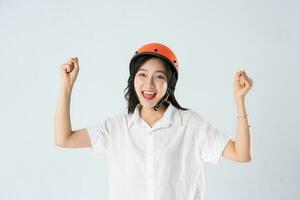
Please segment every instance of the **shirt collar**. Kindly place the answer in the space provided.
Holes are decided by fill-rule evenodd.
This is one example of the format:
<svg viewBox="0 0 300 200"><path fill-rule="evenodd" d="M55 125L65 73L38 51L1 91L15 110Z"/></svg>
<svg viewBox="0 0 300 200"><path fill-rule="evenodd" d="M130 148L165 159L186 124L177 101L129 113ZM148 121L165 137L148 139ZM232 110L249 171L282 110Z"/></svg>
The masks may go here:
<svg viewBox="0 0 300 200"><path fill-rule="evenodd" d="M179 109L173 106L172 103L169 103L169 105L162 118L157 122L153 128L156 127L158 128L163 127L167 127L171 124L182 125L182 120L179 111ZM139 111L141 107L141 105L142 104L138 103L135 108L134 113L133 113L129 115L128 124L128 129L134 123L138 124L137 125L146 127L149 126L149 125L145 123L140 116Z"/></svg>

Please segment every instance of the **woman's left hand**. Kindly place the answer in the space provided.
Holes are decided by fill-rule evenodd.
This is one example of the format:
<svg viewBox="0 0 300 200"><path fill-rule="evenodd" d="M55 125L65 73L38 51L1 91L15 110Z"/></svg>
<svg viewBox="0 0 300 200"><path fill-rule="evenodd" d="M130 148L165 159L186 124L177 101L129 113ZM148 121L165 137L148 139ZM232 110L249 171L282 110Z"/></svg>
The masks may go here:
<svg viewBox="0 0 300 200"><path fill-rule="evenodd" d="M236 99L241 100L239 99L244 99L249 90L252 88L253 84L253 80L247 76L246 72L244 70L240 70L242 71L238 71L235 75L234 82L234 94Z"/></svg>

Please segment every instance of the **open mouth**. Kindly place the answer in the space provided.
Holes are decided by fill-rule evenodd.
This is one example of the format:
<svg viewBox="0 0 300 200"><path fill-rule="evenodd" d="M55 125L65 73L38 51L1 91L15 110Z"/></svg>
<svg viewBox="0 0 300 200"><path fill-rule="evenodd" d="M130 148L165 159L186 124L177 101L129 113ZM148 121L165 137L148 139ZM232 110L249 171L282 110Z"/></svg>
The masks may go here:
<svg viewBox="0 0 300 200"><path fill-rule="evenodd" d="M156 95L157 94L153 92L149 92L143 91L142 93L144 98L148 100L152 100Z"/></svg>

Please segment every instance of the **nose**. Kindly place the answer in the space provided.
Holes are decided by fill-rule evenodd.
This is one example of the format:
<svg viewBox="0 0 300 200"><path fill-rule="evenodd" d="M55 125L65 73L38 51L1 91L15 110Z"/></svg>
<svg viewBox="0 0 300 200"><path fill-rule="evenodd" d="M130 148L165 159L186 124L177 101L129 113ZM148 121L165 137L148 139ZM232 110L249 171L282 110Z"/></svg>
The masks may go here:
<svg viewBox="0 0 300 200"><path fill-rule="evenodd" d="M154 81L152 77L150 76L148 76L145 80L145 85L148 86L153 86L154 85Z"/></svg>

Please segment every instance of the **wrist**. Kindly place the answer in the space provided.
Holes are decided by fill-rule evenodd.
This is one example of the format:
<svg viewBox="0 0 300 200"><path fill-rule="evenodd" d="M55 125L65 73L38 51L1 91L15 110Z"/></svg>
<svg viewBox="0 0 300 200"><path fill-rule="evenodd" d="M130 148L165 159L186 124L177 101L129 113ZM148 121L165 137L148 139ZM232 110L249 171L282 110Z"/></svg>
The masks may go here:
<svg viewBox="0 0 300 200"><path fill-rule="evenodd" d="M244 99L237 99L236 102L237 115L239 116L243 116L247 114L246 111L245 102L244 104Z"/></svg>
<svg viewBox="0 0 300 200"><path fill-rule="evenodd" d="M237 109L240 109L241 107L245 107L245 99L240 97L239 97L235 98L235 100Z"/></svg>
<svg viewBox="0 0 300 200"><path fill-rule="evenodd" d="M243 97L238 96L238 98L236 95L235 100L236 102L240 104L243 103L245 103L245 98Z"/></svg>
<svg viewBox="0 0 300 200"><path fill-rule="evenodd" d="M63 84L61 86L61 91L67 92L71 92L73 88L73 85Z"/></svg>

